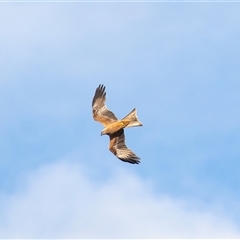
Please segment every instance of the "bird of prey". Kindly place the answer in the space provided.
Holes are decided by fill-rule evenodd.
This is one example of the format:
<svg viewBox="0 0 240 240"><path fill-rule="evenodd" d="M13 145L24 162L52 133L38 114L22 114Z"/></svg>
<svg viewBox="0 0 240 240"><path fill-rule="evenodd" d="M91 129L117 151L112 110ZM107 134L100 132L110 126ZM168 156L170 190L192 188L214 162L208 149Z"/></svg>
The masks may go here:
<svg viewBox="0 0 240 240"><path fill-rule="evenodd" d="M128 162L132 164L140 164L140 158L134 153L125 145L125 141L124 128L142 126L142 123L138 119L135 108L126 116L122 120L118 120L114 113L109 110L105 104L106 98L105 85L100 84L96 90L92 102L92 108L93 116L94 120L99 122L103 124L104 128L101 133L101 135L109 135L110 139L109 149L116 157L125 162Z"/></svg>

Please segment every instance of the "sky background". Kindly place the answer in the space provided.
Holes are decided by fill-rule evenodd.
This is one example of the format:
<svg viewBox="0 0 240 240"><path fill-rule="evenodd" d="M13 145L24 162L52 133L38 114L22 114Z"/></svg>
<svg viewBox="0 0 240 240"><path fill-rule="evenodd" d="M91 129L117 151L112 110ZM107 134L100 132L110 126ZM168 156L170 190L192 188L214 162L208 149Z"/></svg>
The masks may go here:
<svg viewBox="0 0 240 240"><path fill-rule="evenodd" d="M102 3L0 3L0 195L0 238L7 238L206 238L240 238L240 120L239 104L240 100L240 22L240 3ZM119 161L108 149L109 137L100 135L103 126L92 119L91 103L96 87L100 84L106 84L107 106L121 119L136 106L143 127L125 129L126 145L142 158L140 165L133 165Z"/></svg>

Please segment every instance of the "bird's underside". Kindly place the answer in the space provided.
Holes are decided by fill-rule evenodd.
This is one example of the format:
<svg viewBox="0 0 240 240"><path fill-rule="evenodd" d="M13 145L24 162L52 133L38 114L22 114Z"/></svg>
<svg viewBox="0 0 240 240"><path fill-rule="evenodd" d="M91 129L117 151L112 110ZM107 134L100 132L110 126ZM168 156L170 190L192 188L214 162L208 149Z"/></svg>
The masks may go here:
<svg viewBox="0 0 240 240"><path fill-rule="evenodd" d="M100 84L98 88L96 89L95 94L92 101L92 106L93 116L94 120L99 122L103 124L104 128L100 135L109 135L110 139L109 150L121 160L125 162L130 162L128 163L136 164L140 163L140 158L134 153L126 147L125 142L124 128L138 126L142 126L142 123L138 119L136 113L136 109L133 109L127 116L120 120L118 120L114 113L109 110L105 104L106 98L105 86Z"/></svg>

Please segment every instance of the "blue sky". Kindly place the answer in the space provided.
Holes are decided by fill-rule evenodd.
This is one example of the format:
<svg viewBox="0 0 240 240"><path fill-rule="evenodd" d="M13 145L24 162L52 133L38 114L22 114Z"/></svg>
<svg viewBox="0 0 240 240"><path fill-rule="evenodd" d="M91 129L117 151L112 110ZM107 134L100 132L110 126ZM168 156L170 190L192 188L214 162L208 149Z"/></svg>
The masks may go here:
<svg viewBox="0 0 240 240"><path fill-rule="evenodd" d="M0 109L1 113L0 124L0 237L11 238L159 238L213 237L240 238L240 188L239 151L240 135L239 111L240 93L239 43L240 33L240 5L236 3L0 3ZM119 161L108 149L109 140L107 136L99 137L103 126L92 120L91 103L96 87L101 83L106 84L107 105L120 119L136 107L143 127L126 129L126 142L128 147L141 157L141 164L136 166Z"/></svg>

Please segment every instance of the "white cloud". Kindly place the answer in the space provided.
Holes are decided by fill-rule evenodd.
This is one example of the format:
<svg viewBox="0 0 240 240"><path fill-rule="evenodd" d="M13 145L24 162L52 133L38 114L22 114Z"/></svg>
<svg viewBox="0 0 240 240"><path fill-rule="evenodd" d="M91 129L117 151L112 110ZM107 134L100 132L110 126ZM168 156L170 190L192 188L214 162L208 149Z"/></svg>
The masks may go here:
<svg viewBox="0 0 240 240"><path fill-rule="evenodd" d="M194 183L185 175L186 163L196 178L206 174L203 169L208 169L208 165L196 174L199 165L190 165L195 162L212 159L212 153L223 155L219 149L226 149L226 137L228 132L237 132L239 115L235 110L238 97L238 84L228 78L229 74L239 73L228 67L226 57L216 57L215 53L222 53L225 45L235 49L232 41L237 35L236 21L239 17L234 6L222 9L209 8L206 15L206 8L195 5L193 9L186 6L168 5L123 5L119 12L119 5L71 5L53 4L47 5L11 4L1 8L0 21L5 23L0 30L2 46L1 113L0 128L4 130L2 142L7 142L11 160L13 152L22 159L26 156L18 153L20 138L23 143L26 137L36 144L26 144L27 148L49 150L40 144L48 142L50 137L59 138L49 130L54 125L57 129L65 129L58 136L63 139L79 138L87 156L86 142L95 142L83 140L79 136L87 129L89 133L87 137L92 140L101 129L99 124L87 120L92 119L90 106L95 87L102 82L107 85L108 105L119 117L123 116L135 106L139 109L139 117L145 126L135 135L143 144L145 151L138 150L131 140L131 130L127 134L129 146L141 156L149 155L151 147L167 149L165 160L173 170L167 176L181 177L179 182ZM103 184L97 184L78 166L63 163L43 168L29 176L25 190L20 190L2 201L0 236L13 237L164 237L225 237L240 236L233 223L214 209L199 210L193 201L182 201L162 196L155 196L144 181L129 172L120 172ZM218 173L214 167L207 171L209 175L222 174L223 179L218 185L224 193L221 183L229 181L236 182L225 166L224 172ZM213 70L220 66L214 59L224 59L224 84L220 84L217 76ZM225 133L217 135L217 139L224 139L219 143L210 145L213 130ZM211 184L212 178L208 176L201 186L205 191ZM64 140L61 145L50 145L49 149L59 149L71 140ZM108 138L100 140L104 147L102 152L107 153ZM210 139L205 145L211 147L199 149L199 142ZM123 88L127 98L116 97ZM70 129L77 130L76 135L65 135ZM14 133L10 143L5 140L10 137L8 128ZM33 126L24 132L23 123ZM13 162L15 167L19 166L16 158ZM164 170L159 170L157 174L162 176ZM147 162L152 169L157 166ZM120 84L116 89L115 84L119 80ZM17 150L12 142L17 141ZM194 206L190 211L187 204ZM78 121L79 116L87 116ZM133 94L133 85L137 91ZM197 61L190 60L196 56ZM232 164L228 159L228 167ZM8 169L3 170L9 175ZM194 185L194 191L199 192ZM17 132L22 134L16 137ZM152 171L147 174L152 176ZM71 124L64 126L66 122ZM39 157L39 151L35 156Z"/></svg>
<svg viewBox="0 0 240 240"><path fill-rule="evenodd" d="M14 193L1 200L1 205L0 236L6 238L128 238L203 238L207 237L228 238L240 237L240 233L234 223L226 216L213 209L210 210L206 207L200 209L195 202L181 199L176 199L166 196L156 195L153 191L151 185L128 170L122 170L114 171L111 177L107 180L103 182L98 182L89 177L86 169L83 169L79 164L63 161L50 165L46 165L28 175L25 180L25 187L21 187Z"/></svg>

